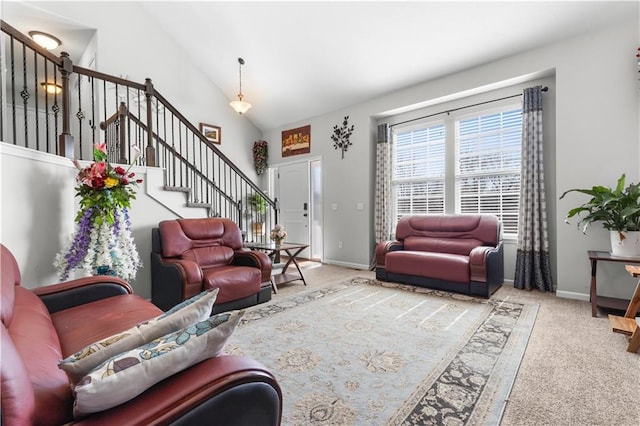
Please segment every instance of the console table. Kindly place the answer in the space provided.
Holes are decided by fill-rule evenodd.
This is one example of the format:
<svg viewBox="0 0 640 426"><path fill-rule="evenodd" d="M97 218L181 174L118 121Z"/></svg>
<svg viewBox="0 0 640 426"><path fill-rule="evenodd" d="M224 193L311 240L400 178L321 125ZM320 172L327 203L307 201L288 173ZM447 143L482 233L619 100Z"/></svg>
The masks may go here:
<svg viewBox="0 0 640 426"><path fill-rule="evenodd" d="M622 311L626 310L630 300L601 296L597 296L597 279L596 281L597 265L597 261L615 262L629 264L629 263L640 264L640 258L632 258L613 256L610 252L589 250L588 254L591 264L590 298L592 307L592 316L597 318L598 312L598 306L607 309L613 309Z"/></svg>
<svg viewBox="0 0 640 426"><path fill-rule="evenodd" d="M271 279L272 285L275 293L277 293L277 285L287 283L298 280L301 280L306 287L307 284L296 258L303 250L309 247L309 244L283 243L277 245L274 243L245 243L244 247L254 250L259 250L266 251L273 262L279 253L283 251L287 254L288 258L287 262L284 265L281 272L272 276ZM287 270L292 263L297 269L297 273L288 273Z"/></svg>

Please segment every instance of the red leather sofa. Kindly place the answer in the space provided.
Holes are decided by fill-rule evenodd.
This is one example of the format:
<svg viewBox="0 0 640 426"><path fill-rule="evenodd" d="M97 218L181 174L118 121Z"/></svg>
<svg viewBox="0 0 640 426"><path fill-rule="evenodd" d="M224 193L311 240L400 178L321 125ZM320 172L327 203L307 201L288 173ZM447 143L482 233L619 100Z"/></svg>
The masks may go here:
<svg viewBox="0 0 640 426"><path fill-rule="evenodd" d="M378 280L406 283L430 288L475 296L488 297L500 287L504 279L503 246L500 221L493 215L482 214L478 215L441 215L405 216L399 220L396 229L396 241L383 241L376 246L376 276Z"/></svg>
<svg viewBox="0 0 640 426"><path fill-rule="evenodd" d="M152 251L151 255L152 275L152 302L162 309L167 310L184 300L208 289L220 288L212 313L222 312L244 308L271 300L271 261L265 253L243 249L242 234L236 223L226 218L198 218L161 221L158 228L152 228Z"/></svg>
<svg viewBox="0 0 640 426"><path fill-rule="evenodd" d="M138 323L159 315L162 311L145 299L133 294L130 286L118 278L110 276L97 276L74 280L30 290L22 287L20 273L14 257L3 244L1 248L1 390L1 424L9 426L77 424L88 425L194 425L198 424L223 425L279 425L281 421L282 397L280 388L274 376L255 360L237 356L220 356L203 361L158 383L133 399L116 407L90 415L80 420L73 420L72 408L74 399L66 373L57 367L58 361L91 343L125 330Z"/></svg>

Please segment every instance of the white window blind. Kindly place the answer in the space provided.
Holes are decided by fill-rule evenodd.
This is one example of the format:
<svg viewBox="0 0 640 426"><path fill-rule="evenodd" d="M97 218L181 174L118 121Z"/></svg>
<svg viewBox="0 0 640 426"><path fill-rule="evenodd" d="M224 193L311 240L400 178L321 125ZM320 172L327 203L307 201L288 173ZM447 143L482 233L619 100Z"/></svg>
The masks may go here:
<svg viewBox="0 0 640 426"><path fill-rule="evenodd" d="M522 126L522 110L519 108L462 119L456 121L456 211L460 213L492 213L502 220L504 236L516 236L518 231L518 215L520 179Z"/></svg>
<svg viewBox="0 0 640 426"><path fill-rule="evenodd" d="M392 187L396 220L403 216L413 214L444 213L445 146L445 128L443 123L415 130L401 131L394 136L394 157Z"/></svg>

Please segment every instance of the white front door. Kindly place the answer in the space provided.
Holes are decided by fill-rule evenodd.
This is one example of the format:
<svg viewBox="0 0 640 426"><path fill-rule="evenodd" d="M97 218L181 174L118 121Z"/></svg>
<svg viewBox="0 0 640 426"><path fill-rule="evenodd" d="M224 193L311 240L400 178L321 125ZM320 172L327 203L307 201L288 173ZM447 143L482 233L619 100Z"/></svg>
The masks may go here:
<svg viewBox="0 0 640 426"><path fill-rule="evenodd" d="M278 197L280 210L279 215L279 221L284 227L287 233L286 242L306 244L310 244L309 225L310 214L309 191L309 178L308 161L278 167L279 168L278 189L277 193ZM299 254L303 258L310 258L308 249Z"/></svg>

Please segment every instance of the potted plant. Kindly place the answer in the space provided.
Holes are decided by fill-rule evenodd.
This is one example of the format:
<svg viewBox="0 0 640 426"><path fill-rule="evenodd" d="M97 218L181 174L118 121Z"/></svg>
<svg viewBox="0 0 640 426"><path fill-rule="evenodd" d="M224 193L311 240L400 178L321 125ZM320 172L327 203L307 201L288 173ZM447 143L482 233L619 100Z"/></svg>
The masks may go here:
<svg viewBox="0 0 640 426"><path fill-rule="evenodd" d="M625 187L625 173L618 180L615 189L603 186L594 186L590 189L571 189L563 193L560 199L564 198L569 192L577 192L589 195L591 199L577 207L571 209L567 214L565 222L575 216L580 218L578 225L585 234L591 223L601 222L604 228L610 231L612 254L617 256L628 257L640 257L640 184L630 184Z"/></svg>
<svg viewBox="0 0 640 426"><path fill-rule="evenodd" d="M264 215L266 211L266 201L260 194L256 193L252 193L247 196L247 202L251 208L251 212L255 215L253 226L253 230L255 234L262 234L263 231Z"/></svg>

